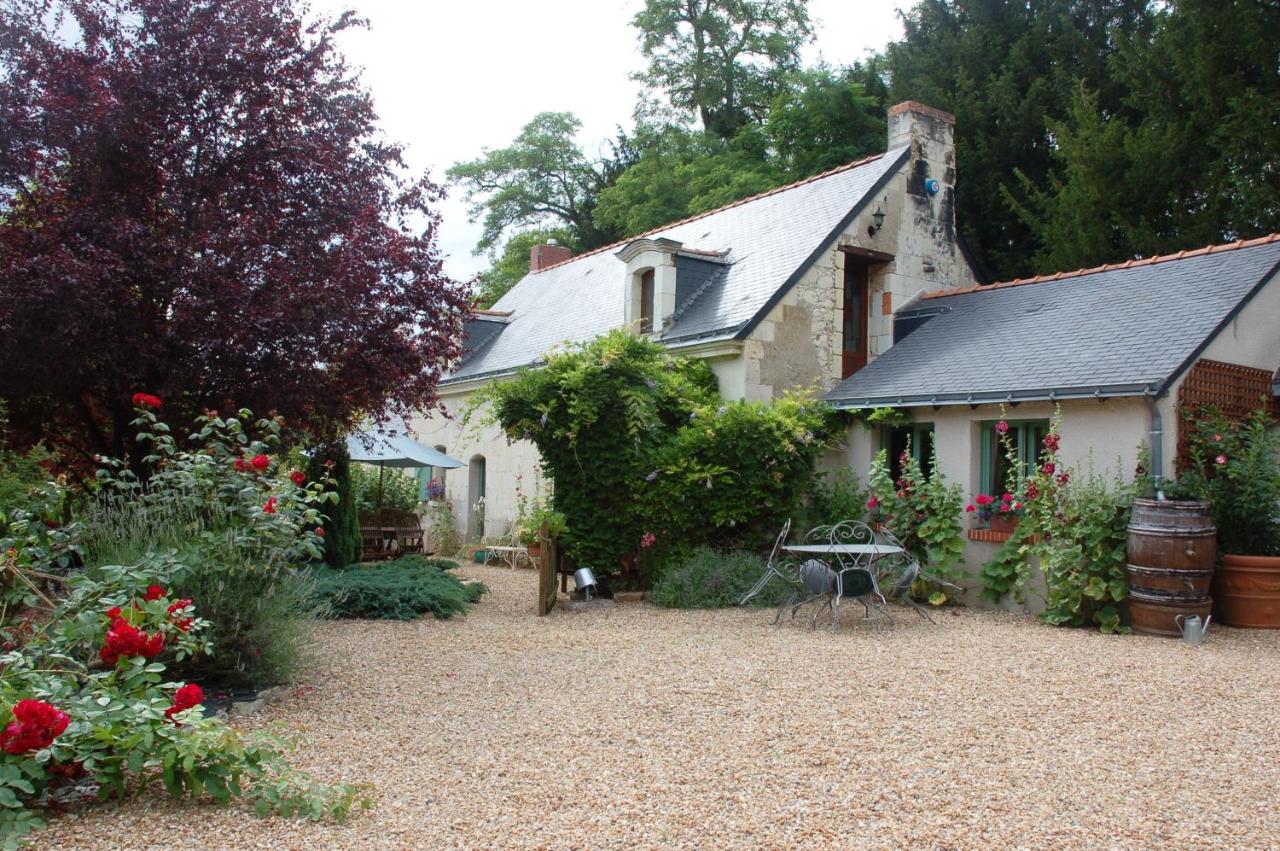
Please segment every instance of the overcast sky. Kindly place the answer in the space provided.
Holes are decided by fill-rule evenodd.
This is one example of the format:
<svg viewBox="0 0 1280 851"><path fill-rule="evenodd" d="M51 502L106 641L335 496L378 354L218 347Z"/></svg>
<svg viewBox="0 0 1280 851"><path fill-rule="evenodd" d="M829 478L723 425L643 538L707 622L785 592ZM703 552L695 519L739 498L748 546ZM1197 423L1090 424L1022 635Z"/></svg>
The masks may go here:
<svg viewBox="0 0 1280 851"><path fill-rule="evenodd" d="M583 120L582 143L593 151L621 125L629 130L638 87L628 76L642 67L635 32L629 23L643 0L346 0L314 0L317 13L353 8L370 21L370 29L345 32L340 46L352 64L362 68L364 84L372 91L387 138L406 145L409 164L417 171L428 167L440 182L448 165L478 156L483 148L505 146L531 117L541 111L570 111ZM903 34L896 10L904 0L810 0L811 16L817 20L816 41L805 50L806 64L821 59L838 66L862 58ZM469 224L461 190L454 187L442 208L441 246L449 275L465 280L488 266L485 258L472 256L480 226Z"/></svg>

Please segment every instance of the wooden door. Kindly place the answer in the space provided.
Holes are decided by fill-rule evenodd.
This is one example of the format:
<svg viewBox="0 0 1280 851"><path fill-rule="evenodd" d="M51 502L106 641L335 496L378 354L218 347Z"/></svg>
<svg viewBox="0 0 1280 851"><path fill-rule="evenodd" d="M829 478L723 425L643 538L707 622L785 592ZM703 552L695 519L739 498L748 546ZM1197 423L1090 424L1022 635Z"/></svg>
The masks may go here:
<svg viewBox="0 0 1280 851"><path fill-rule="evenodd" d="M868 268L866 264L854 262L851 257L846 257L844 288L842 332L842 361L841 378L846 378L868 363L868 330L869 318L868 295Z"/></svg>

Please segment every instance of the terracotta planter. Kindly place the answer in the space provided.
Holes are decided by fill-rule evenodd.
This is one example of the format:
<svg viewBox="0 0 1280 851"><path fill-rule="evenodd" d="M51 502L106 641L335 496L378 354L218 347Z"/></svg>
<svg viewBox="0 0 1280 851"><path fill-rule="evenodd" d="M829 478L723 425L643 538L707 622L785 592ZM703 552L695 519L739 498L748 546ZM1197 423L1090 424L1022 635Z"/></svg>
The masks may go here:
<svg viewBox="0 0 1280 851"><path fill-rule="evenodd" d="M1226 553L1214 576L1214 594L1217 618L1226 625L1248 628L1280 629L1280 557L1235 555Z"/></svg>
<svg viewBox="0 0 1280 851"><path fill-rule="evenodd" d="M539 558L541 554L541 541L535 541L526 545L526 549L530 558Z"/></svg>
<svg viewBox="0 0 1280 851"><path fill-rule="evenodd" d="M1019 521L1019 517L1015 515L1011 516L1006 514L994 514L989 521L989 527L993 532L1010 533L1015 531Z"/></svg>

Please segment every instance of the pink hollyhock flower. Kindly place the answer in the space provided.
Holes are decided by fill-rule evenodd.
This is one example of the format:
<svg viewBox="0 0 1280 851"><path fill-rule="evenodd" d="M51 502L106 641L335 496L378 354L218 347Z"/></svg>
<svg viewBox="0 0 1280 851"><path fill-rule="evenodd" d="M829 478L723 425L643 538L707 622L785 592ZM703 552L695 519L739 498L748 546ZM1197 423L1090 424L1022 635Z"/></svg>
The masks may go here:
<svg viewBox="0 0 1280 851"><path fill-rule="evenodd" d="M995 429L998 433L1003 434L1007 433L1009 429L1009 424L1005 421L1001 420L996 423Z"/></svg>
<svg viewBox="0 0 1280 851"><path fill-rule="evenodd" d="M878 499L873 496L867 500L866 507L870 510L874 510L878 507L879 503Z"/></svg>

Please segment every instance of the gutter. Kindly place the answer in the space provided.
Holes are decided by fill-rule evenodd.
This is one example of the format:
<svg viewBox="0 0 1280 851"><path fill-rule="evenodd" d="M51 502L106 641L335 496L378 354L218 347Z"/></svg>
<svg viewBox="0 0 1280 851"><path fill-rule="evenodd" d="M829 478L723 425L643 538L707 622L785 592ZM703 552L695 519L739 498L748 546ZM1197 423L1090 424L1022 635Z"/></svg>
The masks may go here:
<svg viewBox="0 0 1280 851"><path fill-rule="evenodd" d="M1103 385L1069 388L1048 388L1003 392L924 394L913 394L894 397L884 396L835 398L829 393L823 398L835 408L843 410L861 410L882 407L917 407L953 405L975 405L1039 401L1058 401L1072 399L1097 399L1127 397L1150 397L1156 394L1155 384L1147 383L1132 383L1128 384Z"/></svg>

